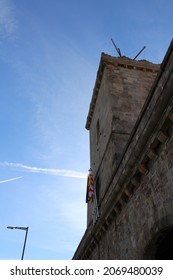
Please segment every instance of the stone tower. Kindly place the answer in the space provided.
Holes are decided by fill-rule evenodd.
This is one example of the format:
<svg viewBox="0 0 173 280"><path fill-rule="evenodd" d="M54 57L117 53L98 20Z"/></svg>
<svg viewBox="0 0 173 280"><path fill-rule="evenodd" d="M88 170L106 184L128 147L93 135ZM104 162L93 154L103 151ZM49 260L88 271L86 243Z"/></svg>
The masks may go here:
<svg viewBox="0 0 173 280"><path fill-rule="evenodd" d="M145 61L136 61L123 57L117 58L102 54L91 101L86 126L90 134L90 158L95 180L95 189L98 203L99 217L93 224L93 202L88 202L87 223L87 229L72 259L168 259L173 258L173 215L173 190L172 186L173 174L173 47L172 42L161 65L161 66Z"/></svg>
<svg viewBox="0 0 173 280"><path fill-rule="evenodd" d="M159 66L146 61L134 61L125 57L116 58L102 53L100 64L97 76L89 111L86 126L90 134L90 165L94 172L96 192L100 214L102 210L102 202L106 192L121 160L125 148L135 123L158 71ZM93 206L88 203L88 225L91 223Z"/></svg>

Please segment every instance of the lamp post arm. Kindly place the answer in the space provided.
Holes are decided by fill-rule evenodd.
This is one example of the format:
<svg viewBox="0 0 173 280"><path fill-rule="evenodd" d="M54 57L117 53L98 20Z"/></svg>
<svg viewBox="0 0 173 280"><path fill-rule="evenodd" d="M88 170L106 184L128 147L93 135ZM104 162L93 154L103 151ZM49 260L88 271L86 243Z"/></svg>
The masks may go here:
<svg viewBox="0 0 173 280"><path fill-rule="evenodd" d="M30 228L26 227L26 231L25 236L23 248L21 260L23 260L24 256L24 255L26 244L28 232L28 229Z"/></svg>

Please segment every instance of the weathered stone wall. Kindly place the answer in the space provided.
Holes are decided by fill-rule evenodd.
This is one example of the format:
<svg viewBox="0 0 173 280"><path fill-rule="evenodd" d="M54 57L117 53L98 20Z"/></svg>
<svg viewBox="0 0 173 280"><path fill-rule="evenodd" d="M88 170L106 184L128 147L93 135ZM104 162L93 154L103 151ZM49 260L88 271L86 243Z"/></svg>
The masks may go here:
<svg viewBox="0 0 173 280"><path fill-rule="evenodd" d="M145 100L148 95L152 85L157 73L149 72L146 67L145 71L142 69L130 68L116 67L109 67L107 77L109 84L109 91L111 95L111 109L113 112L114 117L113 130L118 134L127 133L125 134L130 134L138 117ZM147 67L147 62L145 66ZM148 63L150 67L152 66Z"/></svg>
<svg viewBox="0 0 173 280"><path fill-rule="evenodd" d="M111 106L107 80L106 70L105 68L101 82L94 112L90 129L91 133L90 134L90 165L94 172L95 180L96 183L97 178L95 175L99 168L99 166L102 160L108 142L111 134L112 111L110 109ZM89 224L92 220L92 210L93 212L92 206L93 206L90 202L88 205L87 224ZM97 127L99 121L99 131L97 131ZM108 173L112 172L111 167ZM98 178L101 179L102 181L102 178Z"/></svg>
<svg viewBox="0 0 173 280"><path fill-rule="evenodd" d="M139 188L135 192L128 203L123 207L120 213L115 216L110 225L102 236L97 245L89 257L89 259L100 259L143 259L144 257L146 247L155 235L165 227L173 226L173 214L172 216L173 207L173 136L163 148L157 160L150 167L150 171L147 176L145 176Z"/></svg>

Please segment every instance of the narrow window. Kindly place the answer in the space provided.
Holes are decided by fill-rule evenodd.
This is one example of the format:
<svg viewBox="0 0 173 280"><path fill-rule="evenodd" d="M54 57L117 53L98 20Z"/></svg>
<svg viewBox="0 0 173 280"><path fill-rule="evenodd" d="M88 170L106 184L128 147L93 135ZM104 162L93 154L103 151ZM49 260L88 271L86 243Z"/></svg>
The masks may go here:
<svg viewBox="0 0 173 280"><path fill-rule="evenodd" d="M97 124L97 128L96 126L97 132L97 143L98 143L100 135L100 124L98 119Z"/></svg>

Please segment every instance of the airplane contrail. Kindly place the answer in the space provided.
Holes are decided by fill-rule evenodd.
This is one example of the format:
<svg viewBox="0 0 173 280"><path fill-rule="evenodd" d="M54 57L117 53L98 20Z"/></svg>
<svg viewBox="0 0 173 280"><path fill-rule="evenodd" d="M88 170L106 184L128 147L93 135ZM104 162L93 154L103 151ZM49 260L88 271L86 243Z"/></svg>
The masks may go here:
<svg viewBox="0 0 173 280"><path fill-rule="evenodd" d="M17 180L23 178L21 177L14 177L16 178L12 178L0 181L0 184L12 181Z"/></svg>
<svg viewBox="0 0 173 280"><path fill-rule="evenodd" d="M49 168L44 168L32 166L30 166L20 163L4 162L0 162L0 165L9 167L14 168L16 168L22 171L24 171L32 173L40 173L50 175L60 176L76 178L82 179L86 179L87 175L88 174L84 173L73 170L58 169L54 168L55 169Z"/></svg>

